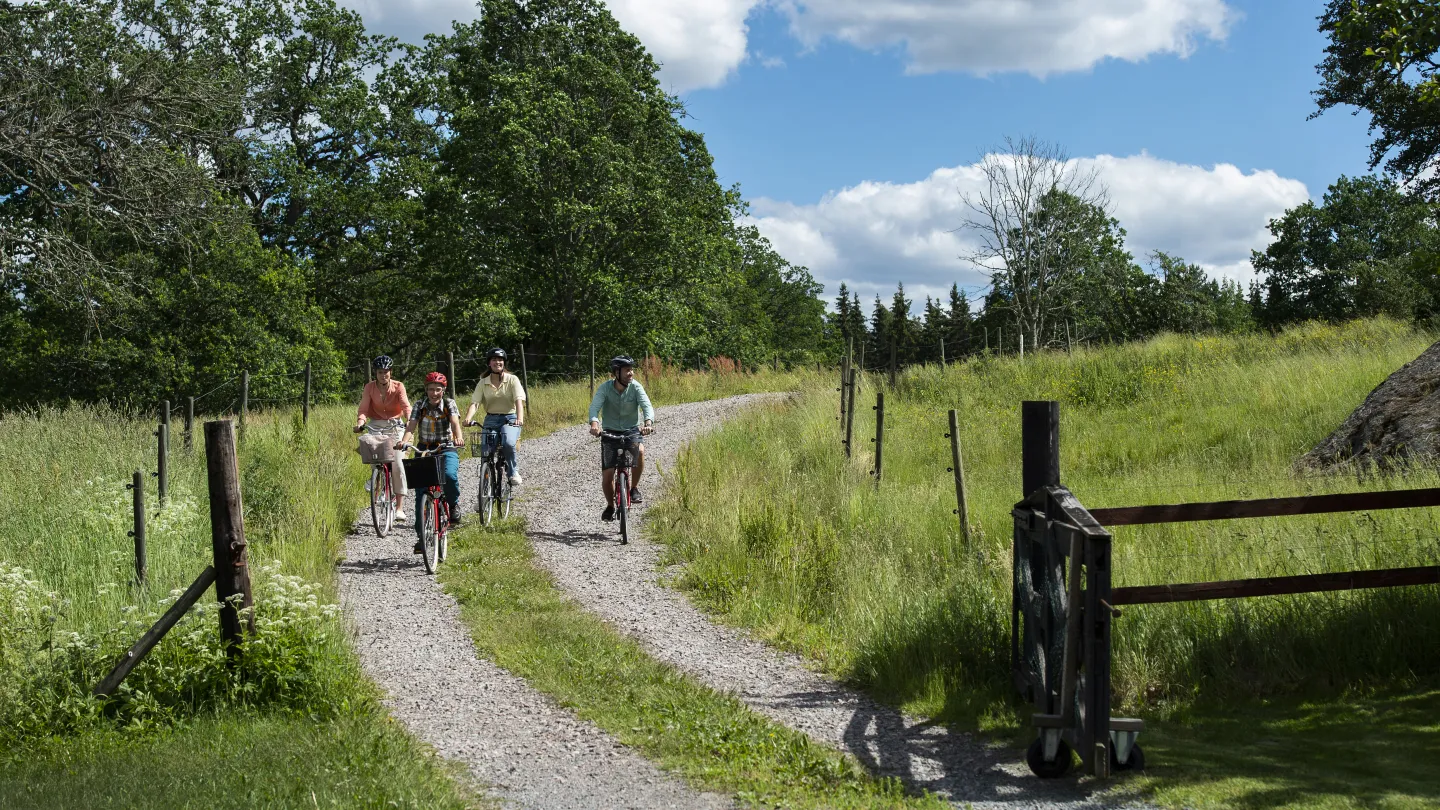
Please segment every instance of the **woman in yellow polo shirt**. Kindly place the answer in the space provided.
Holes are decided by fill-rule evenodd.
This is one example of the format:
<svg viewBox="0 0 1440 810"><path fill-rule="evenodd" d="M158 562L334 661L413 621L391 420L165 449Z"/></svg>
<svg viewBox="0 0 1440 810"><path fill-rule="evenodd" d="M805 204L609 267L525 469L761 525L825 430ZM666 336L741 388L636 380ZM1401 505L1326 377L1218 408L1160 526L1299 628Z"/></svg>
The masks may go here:
<svg viewBox="0 0 1440 810"><path fill-rule="evenodd" d="M501 453L506 465L509 482L513 487L524 482L519 474L516 447L524 421L525 393L518 377L505 371L506 353L502 348L492 348L486 356L489 373L478 384L472 396L471 404L465 418L466 424L475 425L473 418L477 410L483 408L485 415L482 426L485 431L498 430L501 437ZM489 452L488 436L481 449L482 454Z"/></svg>

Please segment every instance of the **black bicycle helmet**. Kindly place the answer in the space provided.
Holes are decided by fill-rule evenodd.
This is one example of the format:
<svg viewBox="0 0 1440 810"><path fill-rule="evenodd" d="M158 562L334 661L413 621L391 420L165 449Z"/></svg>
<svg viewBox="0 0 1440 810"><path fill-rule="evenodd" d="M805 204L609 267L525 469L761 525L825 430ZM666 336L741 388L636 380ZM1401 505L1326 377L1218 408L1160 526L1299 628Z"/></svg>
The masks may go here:
<svg viewBox="0 0 1440 810"><path fill-rule="evenodd" d="M630 356L620 355L611 359L610 363L610 367L612 374L618 373L620 369L626 366L634 367L635 361Z"/></svg>
<svg viewBox="0 0 1440 810"><path fill-rule="evenodd" d="M491 359L498 358L504 360L508 360L506 351L496 346L488 351L485 356L485 361L488 363Z"/></svg>
<svg viewBox="0 0 1440 810"><path fill-rule="evenodd" d="M387 355L382 355L375 358L372 362L372 370L383 370L392 369L393 365L393 359Z"/></svg>

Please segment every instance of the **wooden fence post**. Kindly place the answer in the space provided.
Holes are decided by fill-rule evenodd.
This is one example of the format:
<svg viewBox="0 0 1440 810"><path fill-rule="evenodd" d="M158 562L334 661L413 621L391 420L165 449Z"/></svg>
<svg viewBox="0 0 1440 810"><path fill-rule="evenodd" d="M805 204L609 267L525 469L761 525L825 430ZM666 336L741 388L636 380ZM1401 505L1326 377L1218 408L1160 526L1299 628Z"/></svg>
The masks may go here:
<svg viewBox="0 0 1440 810"><path fill-rule="evenodd" d="M1079 699L1084 708L1085 723L1077 747L1085 770L1102 779L1110 776L1111 664L1111 613L1110 538L1103 536L1091 536L1084 539L1083 552L1086 580L1081 655L1085 672L1085 687Z"/></svg>
<svg viewBox="0 0 1440 810"><path fill-rule="evenodd" d="M253 613L242 629L240 610L254 607L249 575L234 428L228 420L204 423L214 566L216 573L216 595L221 605L219 614L221 635L229 660L236 661L244 632L254 630Z"/></svg>
<svg viewBox="0 0 1440 810"><path fill-rule="evenodd" d="M448 379L452 399L458 400L458 382L456 378L454 355L453 351L447 351Z"/></svg>
<svg viewBox="0 0 1440 810"><path fill-rule="evenodd" d="M239 424L240 438L244 437L248 407L249 377L249 370L242 370L241 377L240 409L239 412Z"/></svg>
<svg viewBox="0 0 1440 810"><path fill-rule="evenodd" d="M195 413L195 397L190 395L187 399L187 406L184 430L184 447L187 452L193 449L193 428Z"/></svg>
<svg viewBox="0 0 1440 810"><path fill-rule="evenodd" d="M875 478L878 486L881 477L883 466L884 405L884 391L877 391L877 402L874 408L876 412L876 435L873 440L876 445L875 454L875 465L872 474Z"/></svg>
<svg viewBox="0 0 1440 810"><path fill-rule="evenodd" d="M589 378L590 396L593 397L595 390L595 347L592 341L590 356L590 373Z"/></svg>
<svg viewBox="0 0 1440 810"><path fill-rule="evenodd" d="M312 390L312 366L311 362L307 361L304 372L304 390L302 406L302 424L308 425L308 420Z"/></svg>
<svg viewBox="0 0 1440 810"><path fill-rule="evenodd" d="M957 503L957 513L963 539L968 549L970 542L970 536L968 528L968 514L964 484L963 464L958 429L957 411L953 408L949 412L949 432L947 436L951 439L952 459L952 465L950 469L954 475Z"/></svg>
<svg viewBox="0 0 1440 810"><path fill-rule="evenodd" d="M939 342L939 346L940 364L942 367L946 365L945 341L942 337Z"/></svg>
<svg viewBox="0 0 1440 810"><path fill-rule="evenodd" d="M852 368L849 372L848 389L848 401L846 409L845 426L845 453L847 458L852 457L852 445L854 414L855 407L854 402L858 371Z"/></svg>
<svg viewBox="0 0 1440 810"><path fill-rule="evenodd" d="M1023 401L1022 409L1022 498L1027 498L1038 489L1048 486L1056 486L1060 484L1058 428L1059 418L1059 403L1055 401Z"/></svg>
<svg viewBox="0 0 1440 810"><path fill-rule="evenodd" d="M846 421L847 404L846 397L846 388L849 378L849 370L851 355L848 349L846 355L841 358L840 368L839 407L839 416L842 432Z"/></svg>
<svg viewBox="0 0 1440 810"><path fill-rule="evenodd" d="M528 372L525 348L523 342L520 345L520 357L522 369L522 385L526 392L527 400L527 411L532 404L529 400L530 394L530 387L528 383Z"/></svg>
<svg viewBox="0 0 1440 810"><path fill-rule="evenodd" d="M897 347L895 338L892 336L891 340L890 351L889 384L892 389L895 387L897 379Z"/></svg>
<svg viewBox="0 0 1440 810"><path fill-rule="evenodd" d="M146 532L146 520L144 498L144 474L137 469L133 474L132 483L126 486L133 491L132 500L133 528L128 534L134 538L136 582L141 585L145 583L147 575Z"/></svg>
<svg viewBox="0 0 1440 810"><path fill-rule="evenodd" d="M162 410L161 419L156 431L157 443L157 471L156 469L158 503L163 507L168 501L168 459L170 424L170 400L165 400L162 404Z"/></svg>

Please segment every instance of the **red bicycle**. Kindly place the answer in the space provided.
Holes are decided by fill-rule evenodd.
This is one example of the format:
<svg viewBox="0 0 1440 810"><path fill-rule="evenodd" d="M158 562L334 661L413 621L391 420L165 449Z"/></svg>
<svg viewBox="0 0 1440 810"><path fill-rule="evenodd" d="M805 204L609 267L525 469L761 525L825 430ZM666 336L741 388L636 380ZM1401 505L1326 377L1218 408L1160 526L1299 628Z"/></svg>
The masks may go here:
<svg viewBox="0 0 1440 810"><path fill-rule="evenodd" d="M407 443L403 449L413 450L417 455L403 460L408 487L416 493L415 520L426 574L434 574L439 563L446 558L450 521L450 509L443 492L444 474L442 453L456 448L452 445L426 451Z"/></svg>
<svg viewBox="0 0 1440 810"><path fill-rule="evenodd" d="M614 446L617 454L614 477L616 518L619 522L620 540L621 544L628 544L628 514L630 510L631 472L634 466L636 445L640 442L640 431L626 432L618 432L602 430L599 434L602 443Z"/></svg>

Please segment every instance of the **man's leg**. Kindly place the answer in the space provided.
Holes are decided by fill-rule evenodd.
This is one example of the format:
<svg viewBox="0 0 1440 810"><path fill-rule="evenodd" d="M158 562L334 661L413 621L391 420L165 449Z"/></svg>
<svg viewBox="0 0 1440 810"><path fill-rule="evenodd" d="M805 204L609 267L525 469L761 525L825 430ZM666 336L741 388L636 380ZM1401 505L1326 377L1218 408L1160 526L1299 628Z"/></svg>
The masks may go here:
<svg viewBox="0 0 1440 810"><path fill-rule="evenodd" d="M615 488L614 484L615 472L614 468L606 469L602 472L602 488L606 501L607 505L612 505L615 500Z"/></svg>
<svg viewBox="0 0 1440 810"><path fill-rule="evenodd" d="M644 445L637 442L635 457L635 462L631 478L631 488L638 488L638 484L642 476L644 469Z"/></svg>

